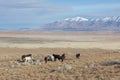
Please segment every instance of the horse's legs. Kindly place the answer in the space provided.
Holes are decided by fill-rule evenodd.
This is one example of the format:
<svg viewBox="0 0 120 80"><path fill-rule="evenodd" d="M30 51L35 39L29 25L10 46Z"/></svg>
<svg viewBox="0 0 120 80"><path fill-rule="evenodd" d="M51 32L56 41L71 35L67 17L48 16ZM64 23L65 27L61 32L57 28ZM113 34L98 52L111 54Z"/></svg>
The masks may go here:
<svg viewBox="0 0 120 80"><path fill-rule="evenodd" d="M61 62L63 62L63 58L61 58Z"/></svg>
<svg viewBox="0 0 120 80"><path fill-rule="evenodd" d="M53 60L56 61L56 58Z"/></svg>

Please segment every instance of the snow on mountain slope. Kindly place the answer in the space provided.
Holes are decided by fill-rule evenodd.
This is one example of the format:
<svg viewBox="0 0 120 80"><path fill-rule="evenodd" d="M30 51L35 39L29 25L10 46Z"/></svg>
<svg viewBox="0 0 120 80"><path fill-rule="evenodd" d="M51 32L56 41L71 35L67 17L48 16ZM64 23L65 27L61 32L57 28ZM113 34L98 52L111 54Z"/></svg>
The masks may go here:
<svg viewBox="0 0 120 80"><path fill-rule="evenodd" d="M44 25L42 28L48 30L61 30L70 31L68 30L73 31L82 31L80 30L85 31L102 31L100 30L104 31L102 30L107 31L120 31L120 16L116 16L118 17L111 17L97 18L93 19L95 18L91 18L87 19L89 18L77 17L71 18L67 18L61 21L55 21L55 22Z"/></svg>
<svg viewBox="0 0 120 80"><path fill-rule="evenodd" d="M81 22L84 21L88 21L88 19L86 18L80 17L76 17L74 18L67 18L63 20L68 21L77 21L75 22L79 21Z"/></svg>

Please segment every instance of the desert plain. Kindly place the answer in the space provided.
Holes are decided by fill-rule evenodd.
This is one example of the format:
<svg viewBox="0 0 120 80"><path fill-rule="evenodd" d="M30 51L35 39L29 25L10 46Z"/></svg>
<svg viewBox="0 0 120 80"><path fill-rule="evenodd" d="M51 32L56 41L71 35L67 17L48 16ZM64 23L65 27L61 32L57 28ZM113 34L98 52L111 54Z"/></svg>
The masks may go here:
<svg viewBox="0 0 120 80"><path fill-rule="evenodd" d="M61 31L55 32L48 32L50 31L44 32L21 32L9 31L3 32L1 30L0 35L0 80L120 80L120 33L118 32L59 32ZM53 61L46 63L44 63L44 57L51 54L52 56L53 52L55 54L60 54L60 55L64 53L66 54L66 58L63 62L59 61ZM39 61L39 64L35 64L21 63L16 61L22 57L20 56L26 54L32 54L34 59ZM75 53L80 53L81 55L79 59L76 59L75 55L77 54Z"/></svg>

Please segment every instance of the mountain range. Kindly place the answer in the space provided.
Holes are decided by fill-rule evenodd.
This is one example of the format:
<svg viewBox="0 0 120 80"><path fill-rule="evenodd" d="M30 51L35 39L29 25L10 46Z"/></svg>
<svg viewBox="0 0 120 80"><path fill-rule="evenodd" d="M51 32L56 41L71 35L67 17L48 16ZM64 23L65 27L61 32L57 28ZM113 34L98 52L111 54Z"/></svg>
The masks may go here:
<svg viewBox="0 0 120 80"><path fill-rule="evenodd" d="M69 31L120 31L120 16L116 16L118 17L111 17L97 18L87 18L81 17L67 18L63 20L59 21L52 22L52 23L45 24L45 25L40 28L43 30L50 30L48 31L54 30Z"/></svg>

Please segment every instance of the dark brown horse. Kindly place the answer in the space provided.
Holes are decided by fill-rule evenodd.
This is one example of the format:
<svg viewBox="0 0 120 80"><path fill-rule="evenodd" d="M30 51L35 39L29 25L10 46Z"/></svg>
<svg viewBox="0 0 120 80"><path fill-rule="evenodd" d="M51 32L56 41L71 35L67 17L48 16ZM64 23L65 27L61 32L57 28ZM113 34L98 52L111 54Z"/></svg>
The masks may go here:
<svg viewBox="0 0 120 80"><path fill-rule="evenodd" d="M46 64L48 60L46 56L44 59L44 60Z"/></svg>
<svg viewBox="0 0 120 80"><path fill-rule="evenodd" d="M53 54L54 58L54 60L55 62L57 58L60 62L61 59L62 63L65 58L65 54L62 54L61 56L57 54Z"/></svg>

